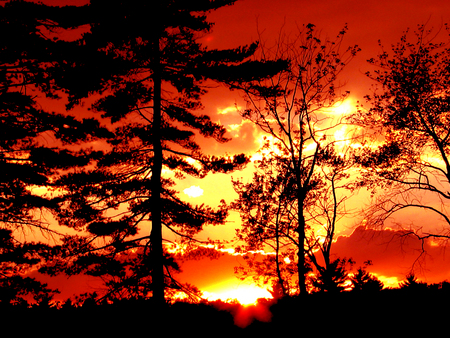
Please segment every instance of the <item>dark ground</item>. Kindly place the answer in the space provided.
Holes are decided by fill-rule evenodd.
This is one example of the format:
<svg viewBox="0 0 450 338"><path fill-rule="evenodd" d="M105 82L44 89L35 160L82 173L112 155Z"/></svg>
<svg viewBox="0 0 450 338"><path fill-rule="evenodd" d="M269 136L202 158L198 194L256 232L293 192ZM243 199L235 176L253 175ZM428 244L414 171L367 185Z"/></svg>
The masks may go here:
<svg viewBox="0 0 450 338"><path fill-rule="evenodd" d="M273 302L261 302L260 307L243 308L237 304L228 304L220 302L205 304L176 303L165 309L154 309L149 302L132 301L109 305L94 305L78 307L68 307L60 309L37 307L32 308L0 307L3 332L10 332L22 337L40 335L44 337L63 337L69 335L75 337L170 337L183 336L194 333L196 337L275 337L279 336L298 337L313 335L318 337L333 336L339 334L346 334L352 337L360 337L381 335L391 337L421 336L432 337L448 333L450 293L441 291L413 292L400 292L396 290L384 290L373 294L343 293L335 295L325 294L316 294L305 297L286 298ZM248 326L240 327L236 325L242 315L246 316ZM270 322L267 316L269 310L271 315ZM267 315L258 317L259 312Z"/></svg>

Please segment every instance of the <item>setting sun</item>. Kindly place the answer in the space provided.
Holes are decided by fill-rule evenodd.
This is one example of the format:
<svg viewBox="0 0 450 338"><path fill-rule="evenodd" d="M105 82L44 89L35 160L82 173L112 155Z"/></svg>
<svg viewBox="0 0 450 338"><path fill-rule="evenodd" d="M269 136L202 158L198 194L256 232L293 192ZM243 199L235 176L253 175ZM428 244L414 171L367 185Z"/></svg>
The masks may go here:
<svg viewBox="0 0 450 338"><path fill-rule="evenodd" d="M219 300L225 301L229 301L236 300L242 305L246 306L255 304L259 298L265 298L269 299L273 297L268 290L260 287L254 284L236 284L236 280L232 280L213 286L210 290L212 291L205 291L204 293L205 297L210 301Z"/></svg>

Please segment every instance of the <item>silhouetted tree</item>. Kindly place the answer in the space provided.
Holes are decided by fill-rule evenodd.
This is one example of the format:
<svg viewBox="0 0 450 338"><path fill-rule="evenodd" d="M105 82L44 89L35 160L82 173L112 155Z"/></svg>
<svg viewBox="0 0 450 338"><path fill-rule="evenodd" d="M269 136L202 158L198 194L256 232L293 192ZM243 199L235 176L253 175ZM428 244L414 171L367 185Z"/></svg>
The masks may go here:
<svg viewBox="0 0 450 338"><path fill-rule="evenodd" d="M49 213L57 214L58 210L58 196L51 194L57 187L55 180L59 171L89 164L91 160L97 154L86 147L74 150L74 146L84 142L92 142L108 133L95 119L77 119L63 111L53 112L43 108L51 105L60 98L60 89L55 83L53 65L62 59L55 42L47 35L48 28L52 26L45 13L46 6L18 1L12 1L0 5L0 30L5 33L0 42L0 194L1 254L0 269L1 301L16 303L34 297L36 302L49 302L55 292L33 278L25 277L27 270L38 268L49 255L50 248L25 236L30 229L40 231L46 236L59 236L61 231L49 221ZM17 235L21 236L21 242L17 239Z"/></svg>
<svg viewBox="0 0 450 338"><path fill-rule="evenodd" d="M287 265L295 264L299 293L306 293L306 275L309 270L307 259L321 245L323 255L328 255L336 222L346 197L335 193L342 186L347 174L344 169L349 153L344 149L342 157L336 150L338 140L333 136L343 117L333 119L325 112L346 98L349 92L338 94L337 76L358 51L358 47L349 47L341 56L340 49L346 28L339 33L335 40L326 39L322 41L314 25L309 24L292 39L280 40L274 48L264 47L259 58L263 60L283 58L289 60L291 67L266 81L255 81L248 85L240 86L246 93L248 106L242 113L243 117L253 122L267 134L260 160L255 161L256 171L250 184L235 180L234 186L239 198L235 205L243 220L243 226L237 237L247 243L247 250L270 246L276 253L274 269L267 271L277 277L285 292L291 287L287 284L284 269ZM314 233L325 224L325 242L321 242Z"/></svg>
<svg viewBox="0 0 450 338"><path fill-rule="evenodd" d="M351 259L342 258L344 259L337 258L337 259L331 261L323 267L319 266L318 272L315 276L311 277L311 282L314 291L318 292L337 293L342 291L346 288L346 284L349 280L348 272L351 267L354 263Z"/></svg>
<svg viewBox="0 0 450 338"><path fill-rule="evenodd" d="M407 273L405 280L399 283L399 288L405 290L413 291L414 292L423 291L427 289L427 283L419 281L414 273L409 273L408 275Z"/></svg>
<svg viewBox="0 0 450 338"><path fill-rule="evenodd" d="M350 177L349 171L354 166L353 151L347 149L347 154L341 153L338 156L335 152L334 147L329 147L320 155L317 166L320 166L323 187L317 187L314 193L315 201L313 205L308 212L308 216L310 227L305 240L306 244L306 254L317 274L315 278L316 282L313 286L317 288L317 279L322 285L320 289L328 291L340 291L342 286L348 278L347 273L348 265L353 266L353 259L339 258L333 259L332 250L332 245L335 239L336 228L339 220L349 215L345 208L345 203L352 191L358 187L358 183L348 181Z"/></svg>
<svg viewBox="0 0 450 338"><path fill-rule="evenodd" d="M366 270L366 266L372 264L369 262L363 267L359 267L357 271L350 279L353 287L352 290L354 292L374 292L381 291L385 285L381 282L378 278L367 271Z"/></svg>
<svg viewBox="0 0 450 338"><path fill-rule="evenodd" d="M20 305L27 306L33 301L39 304L50 301L59 291L48 288L46 284L39 281L34 278L23 276L28 272L33 268L35 269L44 262L50 251L48 247L44 244L31 242L21 243L12 237L12 230L6 229L0 229L0 305Z"/></svg>
<svg viewBox="0 0 450 338"><path fill-rule="evenodd" d="M42 30L50 24L41 12L35 10L40 6L13 1L0 6L0 27L4 32L8 31L0 42L0 131L0 170L2 174L0 180L0 223L13 227L31 226L49 231L47 223L38 215L33 214L46 209L55 211L56 205L45 192L53 185L52 179L59 170L89 163L90 151L81 149L74 151L66 146L82 142L91 141L105 133L97 121L92 119L77 120L73 117L66 114L45 111L38 101L44 99L59 99L50 68L59 58L51 39L42 34Z"/></svg>
<svg viewBox="0 0 450 338"><path fill-rule="evenodd" d="M448 45L449 39L439 40L440 35L420 24L412 37L409 31L405 32L398 43L392 46L392 51L384 51L368 62L378 68L367 75L377 83L376 90L366 98L370 106L368 110L360 110L359 123L374 133L375 149L367 147L367 153L361 158L365 183L377 193L375 201L365 214L368 224L382 226L387 219L403 210L419 210L437 216L436 227L424 229L423 225L415 224L404 231L424 241L428 238L445 241L449 238L450 222L447 203L450 199L449 189L450 179L450 127L449 122L450 86L450 49ZM448 28L445 24L444 31L448 35Z"/></svg>
<svg viewBox="0 0 450 338"><path fill-rule="evenodd" d="M163 247L163 229L178 236L185 245L193 245L192 240L205 224L222 224L228 211L223 202L216 211L205 205L193 206L180 199L174 187L175 181L189 175L202 178L209 172L229 172L246 164L247 160L244 154L221 158L204 155L195 140L196 133L223 143L227 141L224 127L211 121L207 115L197 113L202 107L199 97L207 91L202 84L209 79L221 81L242 81L276 73L275 63L243 62L256 51L257 44L228 50L206 50L197 39L210 31L213 25L206 20L206 14L223 6L233 4L235 0L215 1L91 1L89 5L69 9L70 17L63 10L52 13L51 20L64 28L91 28L82 37L70 44L61 45L66 56L59 69L58 84L67 90L70 108L86 99L93 99L92 109L102 113L102 117L111 121L114 137L108 140L107 153L91 168L63 175L58 181L70 195L60 204L65 211L59 214L59 221L78 230L88 230L88 236L68 236L60 248L61 258L68 263L67 272L88 272L92 270L89 266L105 259L116 261L125 254L138 253L133 264L140 264L151 277L151 288L145 287L144 298L151 294L158 303L163 303L166 286L173 285L172 271L175 267L168 252ZM55 263L53 273L63 265ZM151 229L149 235L143 228L150 225Z"/></svg>

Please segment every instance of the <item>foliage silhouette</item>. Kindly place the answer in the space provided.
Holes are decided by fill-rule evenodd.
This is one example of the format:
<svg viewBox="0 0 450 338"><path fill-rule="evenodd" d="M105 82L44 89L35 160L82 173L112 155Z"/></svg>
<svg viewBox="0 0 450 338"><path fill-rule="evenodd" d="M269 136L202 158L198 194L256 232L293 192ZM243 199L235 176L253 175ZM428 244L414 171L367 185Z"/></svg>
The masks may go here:
<svg viewBox="0 0 450 338"><path fill-rule="evenodd" d="M165 1L152 3L94 0L87 6L52 7L20 0L0 5L0 28L11 33L2 36L0 63L0 222L5 228L0 228L0 308L8 310L17 323L26 313L30 332L52 317L59 333L71 326L75 334L85 334L89 326L92 334L130 335L142 333L133 321L170 326L173 334L182 334L193 324L203 331L251 335L278 331L287 320L296 325L301 317L313 334L323 321L318 314L335 307L341 314L326 320L331 328L344 323L351 311L358 322L376 317L377 306L397 303L401 320L409 320L417 307L415 294L427 299L448 296L448 282L428 286L410 273L397 289L383 289L382 283L361 267L351 279L354 292L342 292L347 278L347 259L331 259L331 245L346 196L337 194L338 189L354 190L346 171L353 165L351 152L338 153L339 141L330 136L341 121L326 126L323 111L346 97L337 93L336 77L358 50L356 46L338 55L345 28L334 41L321 41L313 25L308 25L293 44L286 40L280 42L277 55L264 45L259 58L250 59L257 50L257 44L226 50L207 50L197 40L213 27L205 18L208 13L235 1ZM249 163L243 154L220 158L204 154L194 138L198 135L226 143L225 129L203 113L200 99L213 79L246 93L249 105L241 114L268 133L252 183L246 184L238 180L233 183L240 199L233 207L243 215L244 228L238 232L238 238L247 242L241 251L271 247L276 254L263 257L262 261L249 260L249 269L239 270L245 274L255 273L273 286L274 301L266 301L273 314L272 323L255 322L243 331L237 328L228 312L241 308L239 304L191 304L178 302L162 309L159 305L182 289L195 300L201 292L194 286L180 284L173 275L180 269L175 255L164 248L163 229L180 237L180 244L193 252L196 235L205 224L222 225L229 207L223 203L216 209L184 203L172 185L187 175L201 178L211 172L231 172ZM370 224L380 224L396 212L412 206L435 212L449 225L447 209L414 201L414 191L423 191L438 195L444 203L450 197L446 186L450 181L448 153L448 65L450 48L433 40L430 32L420 25L416 43L409 43L405 33L390 59L386 52L369 62L382 68L370 76L383 85L384 92L367 97L373 108L361 114L359 122L386 136L387 142L376 151L360 157L368 187L383 185L390 192L370 209ZM23 273L37 268L52 275L64 272L70 275L82 273L103 278L106 292L80 295L77 303L68 300L60 306L53 301L57 291ZM16 239L15 231L31 227L56 236L61 234L39 216L44 209L50 211L60 221L80 234L64 236L57 247ZM51 102L68 97L67 110L87 102L97 118L78 119L65 112L47 112L39 103L42 98ZM443 232L425 233L417 229L406 233L422 239L448 239L448 226ZM314 293L300 300L286 295L306 291L306 274L314 269L316 273L310 284ZM70 41L63 40L59 34L88 26L90 30ZM431 149L446 164L440 167L420 156ZM316 226L325 224L325 236L319 236ZM149 13L157 13L158 20L148 20ZM94 151L88 147L100 143L102 148ZM289 69L280 58L291 61ZM144 231L151 222L151 233ZM145 302L151 294L154 302ZM297 44L300 52L290 48ZM163 175L165 170L175 178Z"/></svg>
<svg viewBox="0 0 450 338"><path fill-rule="evenodd" d="M425 231L420 224L413 224L404 230L409 234L423 241L430 239L436 242L445 243L449 237L450 224L446 203L450 198L448 186L450 182L449 135L449 92L450 74L448 66L450 59L450 49L448 45L448 36L441 40L441 33L448 35L448 26L444 26L441 32L435 32L420 24L413 35L408 30L403 34L397 44L393 45L391 51L383 51L376 57L368 61L377 68L367 75L377 83L376 90L365 98L370 106L368 110L361 107L358 122L366 128L368 134L374 132L375 150L366 147L366 153L359 159L363 169L365 184L372 190L376 198L366 213L367 222L373 226L383 226L385 222L403 210L413 211L420 210L436 220L436 226Z"/></svg>
<svg viewBox="0 0 450 338"><path fill-rule="evenodd" d="M445 289L445 283L441 283L438 287L431 286L418 292L402 288L388 289L367 293L349 292L331 293L312 293L302 297L284 297L275 301L261 301L259 305L265 306L271 315L270 321L256 318L248 325L240 327L236 325L236 315L246 309L238 304L231 304L218 301L198 304L179 302L169 305L163 310L164 315L161 323L168 333L175 335L193 333L201 337L209 336L220 328L221 333L239 337L279 334L290 334L295 327L302 326L302 332L313 335L320 328L321 334L328 335L334 334L338 328L360 331L369 329L376 333L390 332L407 334L417 332L421 320L429 331L428 322L435 320L443 321L447 315L441 306L443 297L448 297L448 293ZM52 331L46 335L60 335L60 331L70 327L72 333L93 336L100 334L123 335L135 335L142 331L144 327L155 326L154 311L162 311L160 307L148 300L130 299L101 304L84 302L83 306L39 307L25 308L18 306L9 307L3 317L11 326L22 324L21 332L25 334L42 333L49 328L41 323L51 317L53 321ZM418 321L418 325L409 325L413 318ZM23 326L23 318L27 318L27 325ZM419 311L426 305L428 311Z"/></svg>
<svg viewBox="0 0 450 338"><path fill-rule="evenodd" d="M56 180L64 195L59 204L61 209L57 216L59 222L81 232L87 230L88 234L66 236L55 250L60 258L41 271L54 274L64 271L69 274L84 273L105 277L110 297L151 296L161 304L165 303L165 291L187 289L176 282L173 275L178 266L163 245L166 233L175 234L186 248L194 246L193 238L205 224L222 224L227 214L227 208L223 200L216 210L204 205L194 206L182 200L173 187L176 180L186 176L203 177L210 172L229 172L244 166L249 160L242 154L221 158L204 154L195 140L196 133L221 143L227 141L224 127L212 121L208 115L197 113L202 107L200 98L206 91L205 83L212 80L227 83L273 75L286 64L282 62L260 62L247 60L257 49L257 44L226 50L208 50L199 43L199 37L210 32L213 24L206 20L206 14L235 1L161 1L155 2L98 0L84 6L56 8L43 7L56 30L90 28L74 41L63 41L56 35L53 40L64 60L53 68L56 84L64 89L68 97L68 109L89 100L91 110L101 113L101 118L107 121L112 132L103 155L98 157L95 163L80 170L69 170ZM148 20L148 13L156 13L158 20ZM151 224L151 232L144 230ZM109 15L103 15L106 7Z"/></svg>
<svg viewBox="0 0 450 338"><path fill-rule="evenodd" d="M21 244L12 237L12 230L6 229L0 229L0 305L18 305L27 307L30 303L34 302L39 304L48 303L59 291L48 288L47 284L40 282L34 278L23 276L23 273L41 264L49 254L49 247L43 244L30 242Z"/></svg>
<svg viewBox="0 0 450 338"><path fill-rule="evenodd" d="M84 147L73 148L83 142L91 142L109 134L107 130L101 127L97 120L87 118L78 119L63 112L49 112L42 107L43 100L53 103L60 98L56 92L61 89L56 85L51 66L60 60L55 44L43 34L42 30L52 25L38 8L46 7L17 1L12 1L0 5L0 30L7 32L0 42L0 133L0 217L1 233L0 254L2 258L0 264L1 302L27 302L34 298L38 302L51 299L55 292L33 278L23 276L26 270L37 267L49 254L49 248L38 243L29 242L21 243L17 240L16 235L25 235L30 230L37 230L47 237L57 238L60 233L56 227L50 226L49 213L57 214L58 210L58 198L51 193L59 187L54 182L61 170L87 165L98 154Z"/></svg>
<svg viewBox="0 0 450 338"><path fill-rule="evenodd" d="M352 292L374 292L381 291L384 287L384 285L377 277L366 271L366 267L372 263L370 261L365 264L366 266L362 267L358 268L356 273L350 278L352 285Z"/></svg>
<svg viewBox="0 0 450 338"><path fill-rule="evenodd" d="M414 273L409 273L406 277L404 281L403 281L399 284L399 288L405 290L417 292L426 290L428 286L427 283L419 281L415 275Z"/></svg>
<svg viewBox="0 0 450 338"><path fill-rule="evenodd" d="M350 264L350 269L354 262L350 259L342 258L344 259L337 258L329 263L328 265L318 270L318 274L312 278L311 284L316 292L338 293L343 291L346 287L346 283L349 279L348 272Z"/></svg>
<svg viewBox="0 0 450 338"><path fill-rule="evenodd" d="M330 250L336 223L345 213L343 205L347 197L337 193L337 189L352 188L345 182L349 177L346 171L351 164L349 152L343 151L343 157L335 151L337 140L332 136L342 121L332 121L324 112L346 98L349 92L339 93L337 77L345 66L359 50L356 45L341 53L340 49L346 28L339 33L335 40L326 39L322 41L314 25L310 24L298 32L294 39L281 39L274 48L264 47L260 54L261 60L284 58L290 61L290 67L268 80L256 81L239 86L245 92L248 105L241 115L255 124L268 135L260 153L261 159L254 162L256 169L251 183L234 180L234 188L240 197L233 207L240 212L244 224L238 231L238 239L246 243L242 251L271 248L275 253L275 257L267 258L263 264L273 262L272 269L260 269L259 263L252 263L260 272L267 271L266 277L274 279L286 295L298 289L303 295L307 293L306 277L311 265L322 269L313 252L320 248L326 266L330 264ZM326 234L320 241L316 233L321 226Z"/></svg>
<svg viewBox="0 0 450 338"><path fill-rule="evenodd" d="M58 61L60 56L55 52L54 44L41 34L41 28L49 25L39 11L35 11L36 5L13 1L0 6L0 26L3 31L9 31L0 44L2 52L0 58L0 169L2 173L0 184L0 223L13 228L32 226L49 232L48 225L38 214L44 208L56 213L56 202L47 194L35 192L54 188L53 180L59 170L88 164L92 155L88 149L71 150L66 146L94 140L107 134L106 130L100 127L98 121L91 119L79 120L64 113L46 112L37 101L42 98L57 99L56 87L51 68L52 64ZM32 15L24 15L29 11L34 11Z"/></svg>

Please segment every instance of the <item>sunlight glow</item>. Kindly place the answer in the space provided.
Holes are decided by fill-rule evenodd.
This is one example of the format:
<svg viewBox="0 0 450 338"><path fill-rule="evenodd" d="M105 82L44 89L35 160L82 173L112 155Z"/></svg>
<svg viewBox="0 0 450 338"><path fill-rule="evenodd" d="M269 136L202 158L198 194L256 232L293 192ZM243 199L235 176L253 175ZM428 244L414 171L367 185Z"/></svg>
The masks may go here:
<svg viewBox="0 0 450 338"><path fill-rule="evenodd" d="M354 106L353 100L349 98L347 98L347 99L342 102L341 102L334 107L333 106L333 110L334 114L340 115L344 115L351 112L355 109Z"/></svg>
<svg viewBox="0 0 450 338"><path fill-rule="evenodd" d="M252 254L257 255L255 254L266 255L275 255L275 252L269 252L262 250L250 250L243 252L236 252L234 248L230 248L220 247L216 245L210 244L206 244L208 245L203 245L205 248L214 249L220 252L226 253L233 256L243 256L248 254Z"/></svg>
<svg viewBox="0 0 450 338"><path fill-rule="evenodd" d="M190 157L186 157L188 158L185 158L185 161L189 164L196 168L197 169L201 170L202 168L202 167L201 163L197 160Z"/></svg>
<svg viewBox="0 0 450 338"><path fill-rule="evenodd" d="M245 306L252 305L256 305L258 298L267 298L269 299L273 297L268 290L262 288L255 285L239 285L234 287L223 289L213 292L204 291L203 293L206 299L210 301L218 300L227 301L231 301L235 300L241 304Z"/></svg>
<svg viewBox="0 0 450 338"><path fill-rule="evenodd" d="M235 112L240 109L242 108L238 106L239 107L234 106L230 106L222 109L221 108L217 108L217 114L222 115L223 115L227 114L231 112Z"/></svg>
<svg viewBox="0 0 450 338"><path fill-rule="evenodd" d="M239 131L242 126L242 124L230 124L228 127L228 131L232 133L235 132L235 135L234 133L233 137L238 138L240 137L239 132Z"/></svg>
<svg viewBox="0 0 450 338"><path fill-rule="evenodd" d="M399 281L397 277L388 277L380 275L378 275L375 273L372 274L377 277L384 285L385 288L391 287L389 288L395 288L399 286Z"/></svg>
<svg viewBox="0 0 450 338"><path fill-rule="evenodd" d="M194 185L190 187L183 190L184 193L190 197L194 198L203 195L203 189L202 189L198 186L194 186Z"/></svg>
<svg viewBox="0 0 450 338"><path fill-rule="evenodd" d="M334 134L334 139L338 142L340 142L344 144L344 145L348 145L350 143L347 134L347 127L346 125L342 125L340 129L336 130Z"/></svg>
<svg viewBox="0 0 450 338"><path fill-rule="evenodd" d="M49 190L48 188L44 186L30 185L31 186L27 186L26 189L27 190L34 195L41 196L43 196L51 192Z"/></svg>
<svg viewBox="0 0 450 338"><path fill-rule="evenodd" d="M257 153L253 154L250 160L253 162L258 161L263 159L263 157L268 156L273 151L276 155L280 155L281 153L280 149L276 146L276 142L277 142L276 138L270 135L266 134L263 134L255 141L260 144L258 149L260 149ZM263 147L267 142L269 146L270 147L262 149L264 148Z"/></svg>
<svg viewBox="0 0 450 338"><path fill-rule="evenodd" d="M231 124L230 123L229 128L231 131L239 129L241 126L241 124Z"/></svg>

